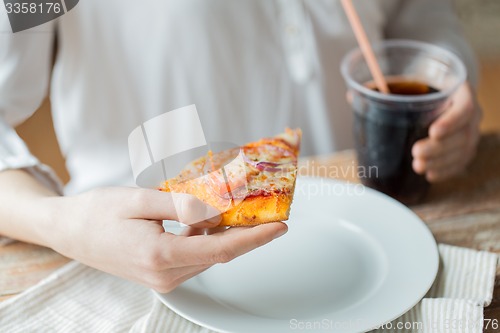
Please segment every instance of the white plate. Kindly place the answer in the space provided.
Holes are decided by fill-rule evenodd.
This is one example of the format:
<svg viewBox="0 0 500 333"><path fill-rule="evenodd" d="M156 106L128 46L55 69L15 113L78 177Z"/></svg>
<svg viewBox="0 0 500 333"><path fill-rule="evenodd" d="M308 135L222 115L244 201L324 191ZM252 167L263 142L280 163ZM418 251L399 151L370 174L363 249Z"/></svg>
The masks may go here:
<svg viewBox="0 0 500 333"><path fill-rule="evenodd" d="M169 294L157 294L161 301L180 315L202 326L221 332L269 332L276 333L316 329L332 332L364 332L398 317L416 304L426 293L434 281L438 267L438 253L434 238L423 222L405 206L383 194L361 186L327 179L302 177L298 180L287 234L265 246L225 264L215 266L198 276L188 281Z"/></svg>

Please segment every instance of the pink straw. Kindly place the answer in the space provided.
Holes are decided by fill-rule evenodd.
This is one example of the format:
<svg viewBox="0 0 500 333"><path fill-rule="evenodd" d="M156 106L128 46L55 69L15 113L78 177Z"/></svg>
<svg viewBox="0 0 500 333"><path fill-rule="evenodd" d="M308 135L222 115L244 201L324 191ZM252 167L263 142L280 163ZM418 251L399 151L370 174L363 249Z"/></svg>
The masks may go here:
<svg viewBox="0 0 500 333"><path fill-rule="evenodd" d="M353 5L351 0L342 0L342 4L346 13L359 45L365 59L367 63L372 76L379 91L385 94L389 94L390 92L386 81L383 75L379 65L377 61L372 48L369 42L365 31L362 25L356 10Z"/></svg>

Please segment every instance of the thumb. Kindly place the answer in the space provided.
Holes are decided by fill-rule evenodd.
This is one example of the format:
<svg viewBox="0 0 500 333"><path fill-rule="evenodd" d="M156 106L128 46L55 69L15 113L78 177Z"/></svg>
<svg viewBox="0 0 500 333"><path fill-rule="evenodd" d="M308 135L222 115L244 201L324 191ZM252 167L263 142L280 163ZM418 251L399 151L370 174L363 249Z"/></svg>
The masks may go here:
<svg viewBox="0 0 500 333"><path fill-rule="evenodd" d="M473 98L469 87L465 83L455 92L449 103L450 103L444 112L431 126L429 130L429 136L434 139L441 139L451 134L465 126L471 119L474 109Z"/></svg>
<svg viewBox="0 0 500 333"><path fill-rule="evenodd" d="M220 212L216 209L206 204L192 195L181 193L164 192L150 189L134 189L135 193L130 197L131 201L128 210L129 218L157 220L175 220L188 225L204 228L216 226L221 220Z"/></svg>

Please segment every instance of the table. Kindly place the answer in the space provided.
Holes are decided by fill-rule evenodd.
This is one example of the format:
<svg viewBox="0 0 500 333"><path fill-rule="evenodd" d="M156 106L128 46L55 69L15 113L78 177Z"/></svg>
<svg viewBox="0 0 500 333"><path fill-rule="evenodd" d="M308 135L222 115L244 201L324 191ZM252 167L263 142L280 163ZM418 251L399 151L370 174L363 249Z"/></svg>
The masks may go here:
<svg viewBox="0 0 500 333"><path fill-rule="evenodd" d="M500 253L500 133L483 134L479 144L477 156L465 174L448 181L433 185L423 202L410 208L426 222L438 242L493 252ZM49 249L26 243L18 242L0 248L0 302L17 294L35 284L56 269L70 260ZM333 177L352 182L359 182L354 171L356 166L354 151L350 150L331 155L304 159L301 163L301 174L314 176ZM493 302L485 311L485 318L491 319L500 318L500 267L497 268ZM499 332L491 329L484 332Z"/></svg>

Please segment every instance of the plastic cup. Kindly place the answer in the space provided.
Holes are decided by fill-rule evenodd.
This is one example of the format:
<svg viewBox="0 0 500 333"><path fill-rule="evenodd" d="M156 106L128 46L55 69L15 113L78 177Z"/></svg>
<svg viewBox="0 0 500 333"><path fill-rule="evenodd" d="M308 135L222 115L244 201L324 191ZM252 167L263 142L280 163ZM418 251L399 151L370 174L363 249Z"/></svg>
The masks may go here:
<svg viewBox="0 0 500 333"><path fill-rule="evenodd" d="M411 149L415 142L428 136L429 125L449 106L450 97L466 79L466 70L462 61L452 52L430 44L407 40L389 40L373 46L376 57L389 86L394 86L400 83L430 87L429 93L411 95L395 94L383 94L375 90L368 67L359 49L352 50L344 58L341 65L341 72L352 95L352 107L355 114L354 132L358 162L358 174L363 184L385 193L406 204L414 204L421 200L429 188L429 184L423 175L416 174L413 170Z"/></svg>

